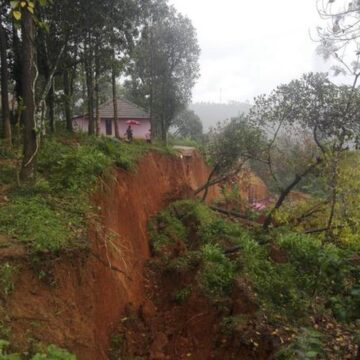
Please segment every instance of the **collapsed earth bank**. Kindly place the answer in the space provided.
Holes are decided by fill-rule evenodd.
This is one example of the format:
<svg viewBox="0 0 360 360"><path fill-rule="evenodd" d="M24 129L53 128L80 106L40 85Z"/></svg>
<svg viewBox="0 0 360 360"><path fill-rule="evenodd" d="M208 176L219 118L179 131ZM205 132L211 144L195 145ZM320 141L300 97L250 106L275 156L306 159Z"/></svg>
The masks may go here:
<svg viewBox="0 0 360 360"><path fill-rule="evenodd" d="M135 171L129 172L117 170L113 178L101 186L101 190L93 197L100 214L102 226L91 226L88 235L90 250L65 253L57 257L45 254L35 259L29 258L23 249L17 247L0 249L1 262L10 261L18 269L11 294L2 299L1 327L9 330L11 343L20 351L30 350L39 343L53 343L70 350L81 360L97 360L106 359L112 333L123 317L126 306L130 304L136 308L144 307L144 289L143 268L150 255L147 228L148 220L171 202L191 195L194 189L205 183L210 170L196 151L189 156L172 157L155 152L149 152L139 163ZM209 200L214 199L216 190L212 189L209 194Z"/></svg>

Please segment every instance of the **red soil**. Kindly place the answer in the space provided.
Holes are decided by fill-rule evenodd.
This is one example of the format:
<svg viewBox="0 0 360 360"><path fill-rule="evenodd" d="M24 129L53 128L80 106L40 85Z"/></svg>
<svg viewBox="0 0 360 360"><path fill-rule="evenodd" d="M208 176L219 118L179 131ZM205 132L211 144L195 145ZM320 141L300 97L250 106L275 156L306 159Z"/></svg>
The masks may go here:
<svg viewBox="0 0 360 360"><path fill-rule="evenodd" d="M203 184L206 180L209 170L198 153L183 159L171 157L152 152L141 160L135 172L118 171L112 180L108 181L94 199L100 210L104 227L108 231L106 236L94 228L89 231L89 239L91 243L91 252L64 254L59 258L44 256L39 267L35 261L22 256L15 257L19 268L14 291L8 298L2 299L3 308L0 319L11 327L12 340L17 351L31 349L32 345L40 341L44 343L53 343L66 348L75 353L80 360L99 360L106 359L111 334L122 318L127 304L132 303L135 308L144 307L144 289L143 268L150 255L146 228L149 218L173 201L191 195L192 190ZM8 258L9 252L5 249L0 249L0 257L3 261ZM216 190L212 189L209 194L209 201L216 195Z"/></svg>

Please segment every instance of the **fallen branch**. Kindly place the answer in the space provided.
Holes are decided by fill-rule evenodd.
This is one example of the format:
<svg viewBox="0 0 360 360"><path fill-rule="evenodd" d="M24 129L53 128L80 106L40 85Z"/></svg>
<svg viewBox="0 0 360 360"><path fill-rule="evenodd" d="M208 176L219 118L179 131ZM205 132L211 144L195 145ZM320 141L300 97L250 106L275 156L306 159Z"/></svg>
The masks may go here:
<svg viewBox="0 0 360 360"><path fill-rule="evenodd" d="M234 211L228 210L221 208L213 206L210 206L210 210L211 209L222 214L233 217L239 218L244 224L255 227L259 227L260 225L259 223L249 220L246 216L240 213Z"/></svg>
<svg viewBox="0 0 360 360"><path fill-rule="evenodd" d="M311 234L324 232L335 229L341 229L345 227L346 226L340 225L336 226L334 226L330 228L328 227L321 228L317 229L312 229L305 231L305 234Z"/></svg>

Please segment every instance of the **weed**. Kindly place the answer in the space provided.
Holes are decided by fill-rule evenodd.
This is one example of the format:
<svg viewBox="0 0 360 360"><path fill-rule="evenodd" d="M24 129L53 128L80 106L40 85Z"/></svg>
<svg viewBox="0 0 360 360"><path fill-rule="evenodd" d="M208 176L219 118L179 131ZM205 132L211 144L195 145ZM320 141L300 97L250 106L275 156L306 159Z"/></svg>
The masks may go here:
<svg viewBox="0 0 360 360"><path fill-rule="evenodd" d="M70 353L66 350L58 347L54 345L49 345L45 353L39 353L33 356L31 360L76 360L76 356Z"/></svg>
<svg viewBox="0 0 360 360"><path fill-rule="evenodd" d="M15 166L8 164L1 164L0 179L0 184L7 185L13 184L16 183L17 176L16 174L16 170Z"/></svg>
<svg viewBox="0 0 360 360"><path fill-rule="evenodd" d="M124 352L124 348L125 342L126 340L124 335L122 334L114 334L111 338L109 357L110 360L115 360L122 359L123 354Z"/></svg>
<svg viewBox="0 0 360 360"><path fill-rule="evenodd" d="M327 359L327 356L324 350L324 336L320 333L312 329L303 328L301 332L297 337L291 344L284 348L279 351L276 356L276 359L281 360L295 360L300 359L304 360Z"/></svg>
<svg viewBox="0 0 360 360"><path fill-rule="evenodd" d="M191 287L187 287L178 291L175 295L175 299L176 303L181 304L182 304L188 300L191 295L192 291Z"/></svg>
<svg viewBox="0 0 360 360"><path fill-rule="evenodd" d="M224 317L221 322L220 327L222 333L227 336L232 336L234 333L234 331L247 325L249 320L247 316L245 315L240 315L236 316L232 316Z"/></svg>
<svg viewBox="0 0 360 360"><path fill-rule="evenodd" d="M0 275L1 293L5 296L7 296L11 294L15 287L14 280L14 278L18 269L17 268L17 267L8 262L6 262L0 266Z"/></svg>
<svg viewBox="0 0 360 360"><path fill-rule="evenodd" d="M3 321L1 321L0 324L0 339L9 340L11 335L11 330L8 324L7 324Z"/></svg>

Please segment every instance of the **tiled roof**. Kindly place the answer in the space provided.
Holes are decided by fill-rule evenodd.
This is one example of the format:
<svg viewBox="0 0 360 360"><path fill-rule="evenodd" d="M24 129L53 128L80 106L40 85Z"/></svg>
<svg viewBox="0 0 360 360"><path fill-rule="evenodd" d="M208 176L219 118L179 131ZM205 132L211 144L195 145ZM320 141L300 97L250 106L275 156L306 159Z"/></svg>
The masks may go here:
<svg viewBox="0 0 360 360"><path fill-rule="evenodd" d="M127 100L122 98L118 98L117 100L118 118L133 119L149 119L150 115L141 108L135 104ZM114 118L114 113L113 102L114 101L110 100L100 106L99 110L100 118Z"/></svg>

